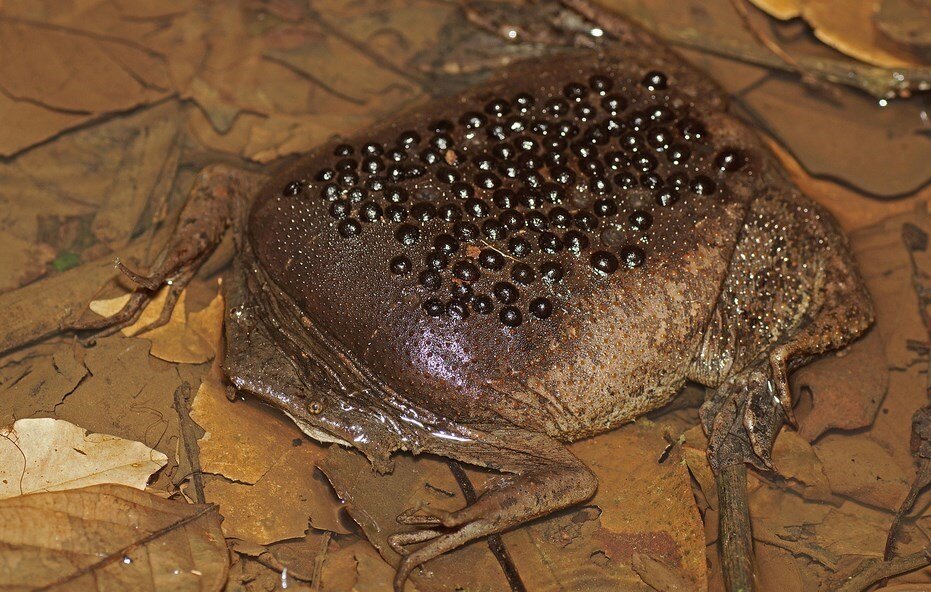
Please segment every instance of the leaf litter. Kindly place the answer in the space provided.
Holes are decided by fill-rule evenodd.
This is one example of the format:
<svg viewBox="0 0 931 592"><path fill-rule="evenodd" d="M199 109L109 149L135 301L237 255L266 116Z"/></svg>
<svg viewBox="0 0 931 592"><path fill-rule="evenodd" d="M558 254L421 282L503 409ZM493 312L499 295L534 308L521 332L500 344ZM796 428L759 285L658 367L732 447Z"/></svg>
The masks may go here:
<svg viewBox="0 0 931 592"><path fill-rule="evenodd" d="M143 444L104 434L88 434L85 430L66 421L49 418L19 419L11 426L0 430L0 499L39 492L78 488L103 483L118 484L143 489L152 474L167 464L167 457Z"/></svg>
<svg viewBox="0 0 931 592"><path fill-rule="evenodd" d="M8 254L0 273L0 302L16 311L3 345L22 343L25 335L53 333L60 319L73 314L112 314L125 299L125 284L102 287L115 254L144 265L158 253L157 246L197 168L218 158L271 163L420 103L503 61L487 57L515 55L516 47L471 26L449 2L292 2L231 4L89 2L62 7L52 1L3 3L4 46L23 49L22 31L55 28L55 35L40 35L42 56L66 56L29 79L15 63L0 93L0 118L8 132L1 141L0 244ZM180 570L202 589L243 590L279 586L288 573L292 587L320 590L389 590L396 556L384 543L401 511L424 504L455 510L466 502L445 460L399 456L393 473L379 477L357 453L311 442L278 412L249 400L230 401L219 370L224 302L215 277L205 272L187 289L166 326L137 335L144 322L89 349L61 336L0 357L0 407L6 425L22 418L53 417L95 437L110 433L162 454L166 463L145 493L110 485L12 498L39 501L70 515L77 525L109 510L109 499L158 509L167 519L166 533L148 541L122 541L132 562L97 566L98 573L153 587L134 573L136 552L176 554L194 539L205 563ZM928 353L909 255L900 238L905 221L931 233L931 221L920 193L896 202L877 202L868 192L903 195L925 182L926 173L904 156L923 149L915 135L904 138L904 153L882 147L888 129L902 130L911 105L878 117L867 102L846 101L843 111L807 96L804 86L773 75L771 60L736 69L735 62L691 50L687 52L738 97L737 110L773 134L797 184L838 214L847 229L879 311L876 329L841 355L829 355L793 376L801 430L781 433L774 454L776 475L751 475L750 492L762 579L789 591L818 589L882 559L887 532L916 472L907 436L914 411L924 406ZM692 389L671 407L614 432L575 444L573 448L600 476L599 494L588 503L505 534L503 541L528 589L721 590L716 550L717 499L696 417L702 394ZM424 566L408 589L509 589L487 542L480 541ZM826 157L817 134L799 132L798 117L822 126L857 123L846 135L879 160ZM896 553L905 558L927 546L929 493L923 492L902 520ZM747 48L759 43L716 1L705 6L698 38L713 43L736 35ZM88 48L67 84L43 92L73 48ZM928 569L890 578L887 589L931 585ZM662 34L675 40L677 17L659 2L633 12L667 17ZM805 3L756 1L761 8L801 14ZM466 468L479 492L490 486L496 475ZM98 71L84 68L101 47L109 52ZM63 572L40 571L19 563L29 577L60 578ZM787 116L779 106L798 100L810 101ZM507 15L516 6L502 1L490 13ZM12 520L26 520L28 511L5 508ZM480 44L482 56L455 44ZM817 42L803 40L799 50L813 51ZM233 566L226 571L227 547L233 551ZM163 496L213 502L214 507ZM622 12L636 4L615 2Z"/></svg>
<svg viewBox="0 0 931 592"><path fill-rule="evenodd" d="M11 588L26 590L128 589L155 592L163 590L219 590L225 581L228 569L228 552L219 527L220 518L215 506L191 504L164 499L156 495L121 485L101 484L83 488L32 494L0 500L0 540L4 548L4 561L0 562L0 581Z"/></svg>

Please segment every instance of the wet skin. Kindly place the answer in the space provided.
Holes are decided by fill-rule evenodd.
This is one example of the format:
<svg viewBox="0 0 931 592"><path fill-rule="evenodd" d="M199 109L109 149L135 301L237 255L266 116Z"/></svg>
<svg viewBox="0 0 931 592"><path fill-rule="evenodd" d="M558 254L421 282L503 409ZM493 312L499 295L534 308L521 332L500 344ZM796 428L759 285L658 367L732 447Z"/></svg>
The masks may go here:
<svg viewBox="0 0 931 592"><path fill-rule="evenodd" d="M433 104L349 140L331 142L268 179L216 165L201 173L164 262L145 277L126 271L148 291L171 279L174 299L231 224L239 253L228 289L226 374L235 387L285 411L305 432L317 439L357 448L381 471L390 471L394 451L428 452L500 471L504 476L476 502L456 512L407 513L398 520L421 528L392 537L391 545L403 555L395 584L398 589L416 566L469 541L505 530L590 498L598 486L593 474L564 444L611 429L667 403L688 379L709 387L701 414L714 470L735 462L769 466L771 444L784 420L793 421L786 372L825 351L844 346L872 322L871 302L833 218L797 191L753 132L724 112L725 98L717 88L669 53L626 46L608 53L578 52L518 64L477 89ZM151 293L143 289L109 325L138 315Z"/></svg>

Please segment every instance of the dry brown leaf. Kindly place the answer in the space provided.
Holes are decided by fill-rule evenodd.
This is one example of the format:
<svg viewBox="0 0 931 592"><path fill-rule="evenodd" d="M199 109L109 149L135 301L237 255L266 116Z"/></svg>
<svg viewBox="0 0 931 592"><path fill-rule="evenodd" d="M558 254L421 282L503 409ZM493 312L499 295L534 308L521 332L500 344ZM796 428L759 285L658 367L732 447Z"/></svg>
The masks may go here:
<svg viewBox="0 0 931 592"><path fill-rule="evenodd" d="M851 184L859 191L889 199L911 194L925 186L930 178L928 167L922 165L931 157L931 143L922 134L922 107L919 101L891 102L884 107L873 98L852 90L840 90L828 100L823 93L814 93L794 79L782 76L769 76L757 85L753 79L738 88L728 88L750 112L746 115L782 143L812 175ZM721 69L732 69L733 60L719 60Z"/></svg>
<svg viewBox="0 0 931 592"><path fill-rule="evenodd" d="M340 504L325 479L315 475L315 468L326 451L321 447L302 440L295 440L296 445L284 455L253 486L230 482L218 477L209 480L205 485L205 496L208 501L219 504L221 514L224 518L223 529L225 535L264 545L287 539L303 537L310 524L317 529L346 533L339 519Z"/></svg>
<svg viewBox="0 0 931 592"><path fill-rule="evenodd" d="M166 465L168 459L165 455L140 443L104 434L88 434L86 430L66 421L49 418L20 419L12 425L0 430L0 499L37 492L73 489L103 483L121 484L143 490L152 474Z"/></svg>
<svg viewBox="0 0 931 592"><path fill-rule="evenodd" d="M750 0L754 5L776 18L782 20L788 20L800 16L802 0Z"/></svg>
<svg viewBox="0 0 931 592"><path fill-rule="evenodd" d="M880 34L873 22L877 4L875 0L805 0L802 4L802 15L814 30L815 35L823 42L850 56L867 63L883 67L897 68L917 65L913 59L892 47Z"/></svg>
<svg viewBox="0 0 931 592"><path fill-rule="evenodd" d="M395 571L393 567L386 563L374 548L368 542L363 540L351 546L357 565L357 582L354 590L360 592L392 592L391 584ZM405 587L405 592L416 592L416 586L409 581ZM324 583L327 581L324 572Z"/></svg>
<svg viewBox="0 0 931 592"><path fill-rule="evenodd" d="M18 418L30 417L40 414L51 414L59 403L78 386L88 373L87 368L76 358L74 349L69 345L55 347L41 346L23 351L24 356L21 360L14 356L9 356L3 359L4 364L0 371L0 425L10 424Z"/></svg>
<svg viewBox="0 0 931 592"><path fill-rule="evenodd" d="M48 265L55 259L56 253L50 246L42 243L37 244L33 241L24 240L12 234L2 233L0 237L0 249L3 253L3 259L0 263L0 292L17 288L37 279L46 273Z"/></svg>
<svg viewBox="0 0 931 592"><path fill-rule="evenodd" d="M170 93L171 87L167 69L161 57L139 45L138 40L145 34L126 22L113 17L114 31L101 34L85 29L82 25L102 22L97 13L76 24L72 19L84 16L66 9L58 2L44 10L38 3L4 2L5 19L0 25L0 52L6 57L0 67L0 117L6 132L0 140L0 154L8 156L109 112L126 110L161 99Z"/></svg>
<svg viewBox="0 0 931 592"><path fill-rule="evenodd" d="M110 173L108 189L91 224L91 230L96 238L113 250L118 251L127 245L136 229L147 206L154 210L159 209L148 202L162 200L170 191L180 161L180 145L179 128L180 106L178 102L172 101L148 110L147 116L138 118L134 123L139 127L120 139L118 167Z"/></svg>
<svg viewBox="0 0 931 592"><path fill-rule="evenodd" d="M796 397L800 397L803 391L809 391L814 401L812 411L800 421L800 437L812 442L831 428L852 430L871 425L886 394L889 374L880 333L875 329L837 354L829 354L803 367L793 374L790 382Z"/></svg>
<svg viewBox="0 0 931 592"><path fill-rule="evenodd" d="M81 426L92 432L106 433L141 442L167 455L173 466L178 449L179 427L178 413L174 408L174 393L182 382L181 371L175 366L149 355L150 342L115 335L99 341L95 347L85 350L84 364L89 374L54 410L55 416ZM172 466L159 475L169 478ZM186 373L185 380L192 381L193 377Z"/></svg>
<svg viewBox="0 0 931 592"><path fill-rule="evenodd" d="M773 451L773 461L779 474L793 483L803 496L810 499L827 500L831 498L831 489L828 478L825 473L826 469L808 441L802 438L800 434L790 429L783 429L776 439Z"/></svg>
<svg viewBox="0 0 931 592"><path fill-rule="evenodd" d="M158 319L159 315L165 304L168 295L169 287L164 285L155 295L139 317L133 324L123 328L120 332L125 336L130 337L135 336L138 332ZM116 297L91 301L88 305L89 309L100 316L107 317L112 316L121 310L129 300L131 295L127 293ZM183 292L175 309L183 308L182 304L185 297Z"/></svg>
<svg viewBox="0 0 931 592"><path fill-rule="evenodd" d="M732 96L734 112L778 139L818 179L835 179L862 192L853 204L858 207L871 196L880 196L890 201L872 203L877 209L875 222L889 215L880 213L883 207L894 208L892 200L915 192L929 184L929 170L924 164L931 159L931 145L924 133L923 101L883 101L898 73L861 64L837 54L805 31L803 22L775 26L772 34L778 45L809 68L828 68L838 80L869 88L869 96L859 90L832 85L831 93L812 92L810 86L795 76L785 76L777 71L787 65L759 42L741 20L729 0L595 0L600 4L618 11L670 41L685 58L710 74ZM928 74L920 68L906 75L918 89Z"/></svg>
<svg viewBox="0 0 931 592"><path fill-rule="evenodd" d="M897 508L904 498L909 486L909 478L890 453L872 439L869 434L828 434L814 445L815 452L821 460L832 490L837 494L849 497L860 502L874 506L893 510Z"/></svg>
<svg viewBox="0 0 931 592"><path fill-rule="evenodd" d="M931 5L927 1L917 0L880 0L878 9L875 16L876 27L891 40L914 49L923 50L925 59L931 57L927 50L931 49Z"/></svg>
<svg viewBox="0 0 931 592"><path fill-rule="evenodd" d="M258 162L269 162L286 155L305 153L318 146L338 133L346 134L364 128L372 123L372 119L365 116L346 116L336 119L329 115L308 115L297 117L280 115L257 122L250 127L249 134L245 144L242 148L243 155Z"/></svg>
<svg viewBox="0 0 931 592"><path fill-rule="evenodd" d="M324 592L343 592L368 590L364 588L358 588L358 561L353 551L347 548L335 550L327 555L320 578L320 589ZM390 577L380 583L384 584L391 581Z"/></svg>
<svg viewBox="0 0 931 592"><path fill-rule="evenodd" d="M891 216L914 210L916 206L928 201L931 197L931 185L907 196L893 201L878 200L837 181L825 178L816 178L804 169L799 162L787 149L770 137L764 136L767 145L774 152L796 186L807 196L826 208L837 220L843 229L848 232L874 225Z"/></svg>
<svg viewBox="0 0 931 592"><path fill-rule="evenodd" d="M591 503L602 509L601 522L603 530L597 537L607 557L616 562L611 571L617 570L622 563L628 571L632 554L637 552L664 563L691 589L702 590L706 588L706 571L703 528L692 495L690 480L685 466L674 453L661 464L657 461L667 445L659 430L644 419L629 426L576 443L571 448L574 454L594 471L599 480L599 489Z"/></svg>
<svg viewBox="0 0 931 592"><path fill-rule="evenodd" d="M676 571L663 563L640 553L635 553L632 557L632 567L644 583L657 592L682 592L695 588L680 578Z"/></svg>
<svg viewBox="0 0 931 592"><path fill-rule="evenodd" d="M929 588L929 582L923 582L921 583L902 583L885 586L876 589L875 592L927 592Z"/></svg>
<svg viewBox="0 0 931 592"><path fill-rule="evenodd" d="M8 157L50 138L62 131L85 123L93 117L87 114L64 112L48 109L38 104L24 101L18 101L0 92L0 123L5 131L0 136L0 156Z"/></svg>
<svg viewBox="0 0 931 592"><path fill-rule="evenodd" d="M387 546L387 536L401 529L395 518L405 510L426 505L435 508L453 511L464 506L465 500L446 463L430 457L395 456L395 470L389 475L378 475L364 456L355 451L334 447L320 467L327 476L346 505L347 512L362 528L369 540L389 562L397 562L397 555ZM456 550L427 564L428 570L414 572L411 578L418 589L425 591L441 590L450 592L463 587L479 590L507 590L507 584L504 575L483 541ZM484 482L481 476L470 473L478 491ZM510 540L519 530L504 537L510 552L515 555Z"/></svg>
<svg viewBox="0 0 931 592"><path fill-rule="evenodd" d="M778 590L782 592L807 592L805 585L800 574L798 565L791 554L784 549L763 543L757 543L754 548L759 572L761 590Z"/></svg>
<svg viewBox="0 0 931 592"><path fill-rule="evenodd" d="M166 102L66 134L0 164L0 231L32 244L45 243L53 247L60 258L74 260L64 268L104 255L109 248L119 249L120 255L139 254L139 247L123 249L124 244L135 233L151 224L150 220L162 207L170 192L178 165L179 105L177 101ZM98 280L91 284L87 281L96 290L102 282ZM55 269L63 269L59 261Z"/></svg>
<svg viewBox="0 0 931 592"><path fill-rule="evenodd" d="M305 9L293 6L281 14L282 5L267 8L276 15L266 15L260 24L253 22L255 14L216 9L211 20L222 25L206 29L210 47L202 65L183 92L202 108L190 112L190 128L202 142L221 150L264 162L289 154L306 152L336 134L350 134L424 95L421 82L405 63L436 44L439 33L451 9L440 3L419 0L415 2L379 2L350 7L344 3L315 2L310 19Z"/></svg>
<svg viewBox="0 0 931 592"><path fill-rule="evenodd" d="M219 518L215 507L166 500L148 493L120 485L97 485L80 489L33 494L0 501L0 538L4 551L0 567L0 579L8 589L93 590L102 589L148 591L177 590L220 591L225 583L228 566L228 552L219 525Z"/></svg>
<svg viewBox="0 0 931 592"><path fill-rule="evenodd" d="M238 400L231 403L226 396L226 387L217 368L213 368L210 374L204 378L192 404L191 417L206 433L198 440L201 467L206 472L221 475L230 480L253 485L290 451L295 441L302 441L303 435L297 427L282 414L252 400Z"/></svg>
<svg viewBox="0 0 931 592"><path fill-rule="evenodd" d="M839 507L823 503L805 500L797 496L789 495L773 487L763 486L750 494L750 512L754 536L758 540L811 558L825 566L835 568L844 556L853 555L868 557L881 557L885 541L885 530L889 522L889 514L848 501L843 502Z"/></svg>
<svg viewBox="0 0 931 592"><path fill-rule="evenodd" d="M287 570L287 577L297 580L309 582L313 581L314 576L320 569L320 563L333 551L340 548L340 543L347 543L351 540L359 540L352 537L340 542L334 542L333 533L319 530L311 529L303 538L286 540L263 547L258 547L274 558L274 562ZM239 546L242 546L243 541L239 541Z"/></svg>
<svg viewBox="0 0 931 592"><path fill-rule="evenodd" d="M205 341L211 348L215 355L219 353L223 330L225 307L225 301L222 289L222 280L218 280L216 295L204 309L189 314L187 318L187 325Z"/></svg>
<svg viewBox="0 0 931 592"><path fill-rule="evenodd" d="M195 316L193 324L189 323L186 313L186 290L182 292L167 324L148 331L141 331L158 318L164 306L170 286L164 286L148 305L135 323L121 330L124 335L136 337L140 336L152 342L151 355L169 362L189 364L200 364L213 359L216 354L219 334L222 323L223 305L221 296L209 307ZM129 293L115 298L93 301L88 305L92 311L104 317L111 316L120 310L129 299Z"/></svg>
<svg viewBox="0 0 931 592"><path fill-rule="evenodd" d="M211 343L205 340L200 333L187 323L185 306L186 290L179 298L168 323L152 330L136 334L152 342L151 355L169 362L191 364L200 364L208 361L214 357L216 352L216 343Z"/></svg>
<svg viewBox="0 0 931 592"><path fill-rule="evenodd" d="M701 426L697 425L684 433L681 450L683 459L691 474L697 482L706 500L711 508L717 509L717 489L715 477L708 462L706 451L708 443L707 438Z"/></svg>
<svg viewBox="0 0 931 592"><path fill-rule="evenodd" d="M0 84L5 94L19 100L31 101L53 110L82 113L102 113L123 110L155 101L167 95L171 87L164 62L158 57L127 40L87 35L78 31L34 21L2 20L0 24L0 51L5 57L0 64Z"/></svg>

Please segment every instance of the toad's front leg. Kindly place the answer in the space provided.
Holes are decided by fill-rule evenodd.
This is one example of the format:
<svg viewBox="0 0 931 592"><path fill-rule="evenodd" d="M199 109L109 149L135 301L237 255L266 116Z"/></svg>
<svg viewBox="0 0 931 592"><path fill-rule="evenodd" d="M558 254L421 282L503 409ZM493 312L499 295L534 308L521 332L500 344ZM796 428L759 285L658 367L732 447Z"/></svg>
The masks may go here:
<svg viewBox="0 0 931 592"><path fill-rule="evenodd" d="M159 289L167 284L170 288L165 303L158 319L142 331L153 329L167 323L182 291L218 246L231 224L239 226L251 198L265 177L261 175L226 165L219 164L206 167L197 176L174 229L156 265L146 274L136 273L117 259L117 267L138 286L124 307L112 316L82 320L61 329L80 331L88 330L97 331L98 336L111 334L134 323Z"/></svg>
<svg viewBox="0 0 931 592"><path fill-rule="evenodd" d="M430 511L414 513L407 512L398 517L399 523L419 526L423 529L392 535L388 543L403 556L394 581L395 592L400 592L413 569L430 560L474 540L511 529L533 519L590 499L597 489L597 480L594 474L562 444L544 435L511 428L486 432L481 439L434 452L468 463L496 469L508 474L472 504L453 512ZM421 543L421 547L409 553L406 547Z"/></svg>

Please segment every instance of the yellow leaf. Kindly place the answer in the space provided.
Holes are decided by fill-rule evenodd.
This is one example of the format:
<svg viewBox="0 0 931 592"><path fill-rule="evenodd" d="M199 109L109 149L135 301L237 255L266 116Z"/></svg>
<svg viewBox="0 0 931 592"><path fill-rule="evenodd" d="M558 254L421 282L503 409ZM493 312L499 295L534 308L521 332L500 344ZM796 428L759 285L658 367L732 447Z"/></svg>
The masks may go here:
<svg viewBox="0 0 931 592"><path fill-rule="evenodd" d="M191 418L206 431L199 441L201 467L204 471L221 475L231 480L251 484L256 483L292 446L293 440L302 438L302 433L282 414L249 399L232 402L226 398L226 387L221 378L219 369L215 366L201 384L191 406Z"/></svg>
<svg viewBox="0 0 931 592"><path fill-rule="evenodd" d="M116 483L142 489L152 474L167 464L167 456L140 443L105 434L89 434L82 428L66 421L49 418L20 419L11 426L0 431L0 499L41 491L54 491L77 488L100 483Z"/></svg>

